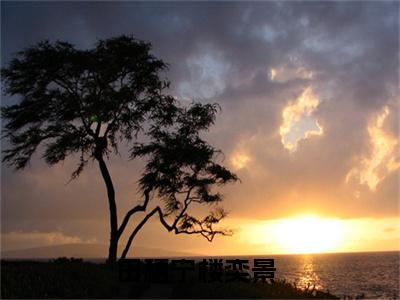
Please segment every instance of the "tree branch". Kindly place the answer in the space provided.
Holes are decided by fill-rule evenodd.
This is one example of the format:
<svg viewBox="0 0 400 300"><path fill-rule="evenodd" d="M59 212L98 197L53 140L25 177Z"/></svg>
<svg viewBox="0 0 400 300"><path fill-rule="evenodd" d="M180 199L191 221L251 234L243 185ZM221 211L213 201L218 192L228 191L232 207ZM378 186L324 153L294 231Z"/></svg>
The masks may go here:
<svg viewBox="0 0 400 300"><path fill-rule="evenodd" d="M172 226L169 225L164 218L162 211L160 207L156 207L157 213L158 211L160 221L163 225L169 232L174 230L175 234L178 234L184 233L187 234L200 234L204 237L210 242L212 242L213 238L218 234L225 235L223 236L228 236L232 235L232 232L228 231L218 230L213 230L212 225L212 223L208 224L204 219L203 221L197 221L196 224L199 225L200 229L195 230L191 230L185 229L184 230L177 228L177 224L182 217L184 212L185 208L182 210L181 214L177 217ZM203 224L206 223L208 228L204 228ZM222 217L218 220L222 219Z"/></svg>
<svg viewBox="0 0 400 300"><path fill-rule="evenodd" d="M144 192L145 200L143 204L135 206L135 207L128 211L123 220L118 230L118 237L120 237L128 223L131 216L138 212L145 211L149 202L150 198L149 193L150 195L150 189L146 189Z"/></svg>
<svg viewBox="0 0 400 300"><path fill-rule="evenodd" d="M184 203L184 207L181 212L176 218L172 226L172 228L175 228L177 224L183 215L186 211L188 207L192 200L191 199L190 195L192 190L193 190L194 186L190 187L185 198Z"/></svg>
<svg viewBox="0 0 400 300"><path fill-rule="evenodd" d="M160 222L169 232L174 231L175 234L200 234L204 237L211 243L213 239L217 234L225 235L223 236L231 235L231 232L227 231L219 230L213 230L212 225L206 218L202 221L197 221L196 224L201 228L191 230L185 229L183 230L178 228L177 225L179 221L182 217L187 209L190 203L190 192L189 192L185 201L185 205L179 215L178 215L171 226L165 219L162 210L159 206L155 207L151 212L146 215L133 231L128 240L123 252L121 256L122 259L125 259L133 240L140 230L151 217L156 213L158 213ZM123 222L125 224L123 228L124 228L128 222L129 218L135 211L139 211L139 207L144 207L143 206L138 206L129 211ZM216 220L218 221L224 217L222 216ZM206 228L204 228L203 224L206 224ZM148 201L145 201L146 206ZM120 234L123 232L121 230Z"/></svg>
<svg viewBox="0 0 400 300"><path fill-rule="evenodd" d="M101 121L98 121L95 132L95 136L98 137L100 133L101 125Z"/></svg>
<svg viewBox="0 0 400 300"><path fill-rule="evenodd" d="M157 212L159 207L157 207L150 212L150 213L145 216L143 220L139 223L130 236L126 245L121 256L121 259L125 259L128 252L132 242L134 238L147 221Z"/></svg>

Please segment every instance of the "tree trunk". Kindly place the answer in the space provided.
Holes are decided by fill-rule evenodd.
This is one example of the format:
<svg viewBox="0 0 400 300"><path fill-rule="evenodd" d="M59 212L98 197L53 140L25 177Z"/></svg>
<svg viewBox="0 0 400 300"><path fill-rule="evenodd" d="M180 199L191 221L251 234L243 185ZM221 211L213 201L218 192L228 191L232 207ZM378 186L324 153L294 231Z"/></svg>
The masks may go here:
<svg viewBox="0 0 400 300"><path fill-rule="evenodd" d="M115 192L112 180L102 155L99 155L95 157L98 160L101 173L105 183L107 190L108 200L109 204L110 218L110 239L108 259L107 262L110 264L115 264L117 260L118 240L118 228L117 211L115 199Z"/></svg>

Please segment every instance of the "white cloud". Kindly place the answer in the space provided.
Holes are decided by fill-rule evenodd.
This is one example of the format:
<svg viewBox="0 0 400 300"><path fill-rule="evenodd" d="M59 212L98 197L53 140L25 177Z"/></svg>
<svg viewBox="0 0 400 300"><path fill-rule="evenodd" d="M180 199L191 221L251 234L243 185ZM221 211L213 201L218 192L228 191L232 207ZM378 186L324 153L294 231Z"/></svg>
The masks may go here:
<svg viewBox="0 0 400 300"><path fill-rule="evenodd" d="M2 233L1 238L3 251L28 248L45 246L66 244L85 243L95 243L97 239L84 240L76 236L72 236L66 235L60 231L46 232L33 231L33 232L14 231L7 233Z"/></svg>
<svg viewBox="0 0 400 300"><path fill-rule="evenodd" d="M225 89L227 78L226 78L230 69L230 65L224 59L221 52L217 51L209 50L191 56L185 61L190 74L187 79L181 82L178 87L178 95L183 98L199 99L197 98L208 99L214 97L222 93Z"/></svg>
<svg viewBox="0 0 400 300"><path fill-rule="evenodd" d="M319 104L319 100L315 95L311 87L307 87L302 93L294 102L290 102L282 111L282 122L279 131L284 148L292 152L296 151L298 142L302 139L307 139L313 136L318 136L323 134L323 129L315 118L312 117L313 112L316 110Z"/></svg>

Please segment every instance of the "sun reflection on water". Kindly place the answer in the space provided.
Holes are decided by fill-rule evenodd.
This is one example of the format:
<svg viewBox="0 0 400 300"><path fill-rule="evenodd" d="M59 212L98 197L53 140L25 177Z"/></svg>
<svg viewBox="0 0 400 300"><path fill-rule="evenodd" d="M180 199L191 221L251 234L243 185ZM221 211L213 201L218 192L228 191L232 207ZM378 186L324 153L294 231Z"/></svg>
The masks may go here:
<svg viewBox="0 0 400 300"><path fill-rule="evenodd" d="M304 258L303 263L301 269L302 269L299 273L300 277L298 279L296 283L298 288L305 289L313 289L314 286L316 290L320 290L324 289L324 287L321 283L320 277L318 275L315 271L314 266L313 260L312 256L306 255L302 257Z"/></svg>

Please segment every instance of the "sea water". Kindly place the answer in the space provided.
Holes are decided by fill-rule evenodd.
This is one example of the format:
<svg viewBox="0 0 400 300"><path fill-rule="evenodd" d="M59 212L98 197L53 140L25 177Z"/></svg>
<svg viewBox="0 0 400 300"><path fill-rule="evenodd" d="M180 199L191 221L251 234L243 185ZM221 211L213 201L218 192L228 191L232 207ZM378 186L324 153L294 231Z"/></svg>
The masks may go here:
<svg viewBox="0 0 400 300"><path fill-rule="evenodd" d="M400 299L399 288L399 258L400 252L370 252L366 253L343 253L321 254L287 255L271 255L259 256L265 258L274 258L276 269L275 278L283 278L290 282L295 282L298 287L305 288L314 286L318 289L328 291L340 297L347 296L355 296L363 294L368 299ZM258 256L249 257L250 261Z"/></svg>
<svg viewBox="0 0 400 300"><path fill-rule="evenodd" d="M363 294L365 299L400 299L399 284L399 264L400 252L365 252L363 253L341 253L319 254L283 255L230 256L228 257L193 257L169 258L172 259L193 259L200 262L203 258L240 259L245 259L249 260L249 267L252 268L254 259L259 258L274 258L276 270L274 278L284 279L289 282L294 283L300 288L314 288L324 291L328 290L333 294L342 298L346 296L355 297Z"/></svg>

